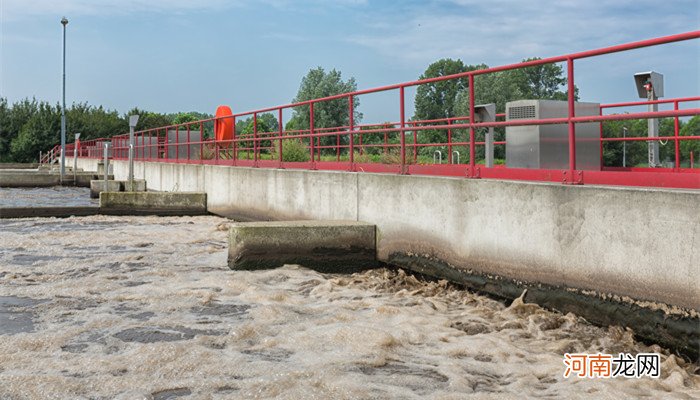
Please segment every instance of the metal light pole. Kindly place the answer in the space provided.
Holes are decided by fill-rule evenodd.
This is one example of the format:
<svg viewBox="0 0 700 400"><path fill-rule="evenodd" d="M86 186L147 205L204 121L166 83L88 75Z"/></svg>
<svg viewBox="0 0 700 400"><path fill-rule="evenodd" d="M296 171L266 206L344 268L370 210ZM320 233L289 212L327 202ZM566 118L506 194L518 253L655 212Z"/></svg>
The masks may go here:
<svg viewBox="0 0 700 400"><path fill-rule="evenodd" d="M65 79L66 42L66 25L68 24L68 20L64 17L61 19L61 23L63 26L63 64L62 87L62 101L61 124L61 155L60 176L60 180L62 184L65 176L65 159L66 137L66 120L65 111L66 107L65 102Z"/></svg>

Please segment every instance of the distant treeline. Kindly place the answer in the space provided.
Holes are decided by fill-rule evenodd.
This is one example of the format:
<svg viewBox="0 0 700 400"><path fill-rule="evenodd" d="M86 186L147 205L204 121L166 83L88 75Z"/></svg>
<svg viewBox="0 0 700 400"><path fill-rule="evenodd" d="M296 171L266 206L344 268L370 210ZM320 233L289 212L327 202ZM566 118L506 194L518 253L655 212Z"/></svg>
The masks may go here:
<svg viewBox="0 0 700 400"><path fill-rule="evenodd" d="M47 102L34 99L25 99L9 105L6 98L0 98L0 162L28 162L37 161L39 151L47 151L60 142L61 118L61 109L59 104L53 105ZM196 112L165 114L147 111L135 108L122 115L114 110L105 109L101 106L91 106L86 103L76 103L66 109L66 120L67 142L72 142L74 133L81 133L81 140L86 140L128 133L128 115L140 114L137 130L147 129L208 118L212 115Z"/></svg>

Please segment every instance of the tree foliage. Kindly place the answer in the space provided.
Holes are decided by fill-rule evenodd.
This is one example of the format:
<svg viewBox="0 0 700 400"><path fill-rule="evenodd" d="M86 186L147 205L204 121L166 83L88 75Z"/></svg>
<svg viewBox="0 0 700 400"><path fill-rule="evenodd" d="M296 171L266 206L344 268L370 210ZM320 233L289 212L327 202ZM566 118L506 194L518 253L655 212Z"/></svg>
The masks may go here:
<svg viewBox="0 0 700 400"><path fill-rule="evenodd" d="M341 72L334 69L326 72L322 67L310 70L302 80L297 94L293 101L294 103L303 102L314 99L352 92L357 90L357 85L354 78L350 77L347 81L343 81ZM349 117L348 100L344 98L314 103L314 128L328 128L349 126ZM285 126L285 130L307 130L310 126L310 108L307 104L294 108L291 120ZM362 118L362 113L358 112L360 103L356 95L353 99L354 115L354 123L358 124ZM321 145L327 146L336 145L336 136L327 136L320 139ZM347 144L349 140L347 135L341 135L341 144ZM336 152L332 148L323 152Z"/></svg>
<svg viewBox="0 0 700 400"><path fill-rule="evenodd" d="M30 162L37 161L39 152L47 151L60 142L60 133L61 109L59 105L33 99L24 99L11 104L4 98L0 98L0 162ZM101 106L95 107L85 103L75 103L66 109L66 121L67 143L73 142L75 133L81 133L81 141L128 133L128 116L136 114L140 116L136 129L140 130L171 125L176 116L185 114L188 120L208 118L207 114L196 113L162 114L134 108L121 117L117 111L105 109Z"/></svg>

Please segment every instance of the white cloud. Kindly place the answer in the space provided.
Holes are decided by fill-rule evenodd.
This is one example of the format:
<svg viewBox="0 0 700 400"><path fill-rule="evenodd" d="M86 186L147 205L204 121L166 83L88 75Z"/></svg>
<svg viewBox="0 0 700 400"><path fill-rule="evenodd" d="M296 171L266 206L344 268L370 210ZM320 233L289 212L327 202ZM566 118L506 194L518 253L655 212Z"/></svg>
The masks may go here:
<svg viewBox="0 0 700 400"><path fill-rule="evenodd" d="M215 10L246 6L256 6L271 7L282 9L297 7L302 3L330 6L362 6L368 4L368 0L307 0L303 1L293 0L157 0L33 0L1 0L0 5L0 17L4 20L11 20L40 15L66 15L70 16L95 15L125 15L148 12L169 14Z"/></svg>
<svg viewBox="0 0 700 400"><path fill-rule="evenodd" d="M485 62L492 65L515 62L523 58L535 56L553 56L636 40L697 29L697 13L693 8L693 2L680 2L675 6L650 0L604 0L595 2L568 0L545 1L469 0L449 0L416 6L408 16L370 18L361 32L348 38L350 42L374 49L377 53L410 65L423 65L442 57L460 58L470 64Z"/></svg>
<svg viewBox="0 0 700 400"><path fill-rule="evenodd" d="M11 20L40 15L65 15L69 16L86 15L125 15L144 12L171 13L186 12L225 8L239 4L239 1L214 0L200 0L196 1L186 0L64 0L60 1L52 0L2 0L0 7L3 20L7 19Z"/></svg>

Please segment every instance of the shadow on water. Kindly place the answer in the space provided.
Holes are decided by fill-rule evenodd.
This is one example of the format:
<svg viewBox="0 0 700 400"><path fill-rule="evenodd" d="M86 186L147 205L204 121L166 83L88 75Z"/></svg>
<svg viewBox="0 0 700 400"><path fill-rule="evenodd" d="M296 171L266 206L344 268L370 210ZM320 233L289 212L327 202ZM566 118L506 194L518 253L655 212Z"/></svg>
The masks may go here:
<svg viewBox="0 0 700 400"><path fill-rule="evenodd" d="M0 335L11 335L19 333L34 332L34 326L33 319L36 314L30 309L35 305L48 301L46 300L9 296L0 296Z"/></svg>

